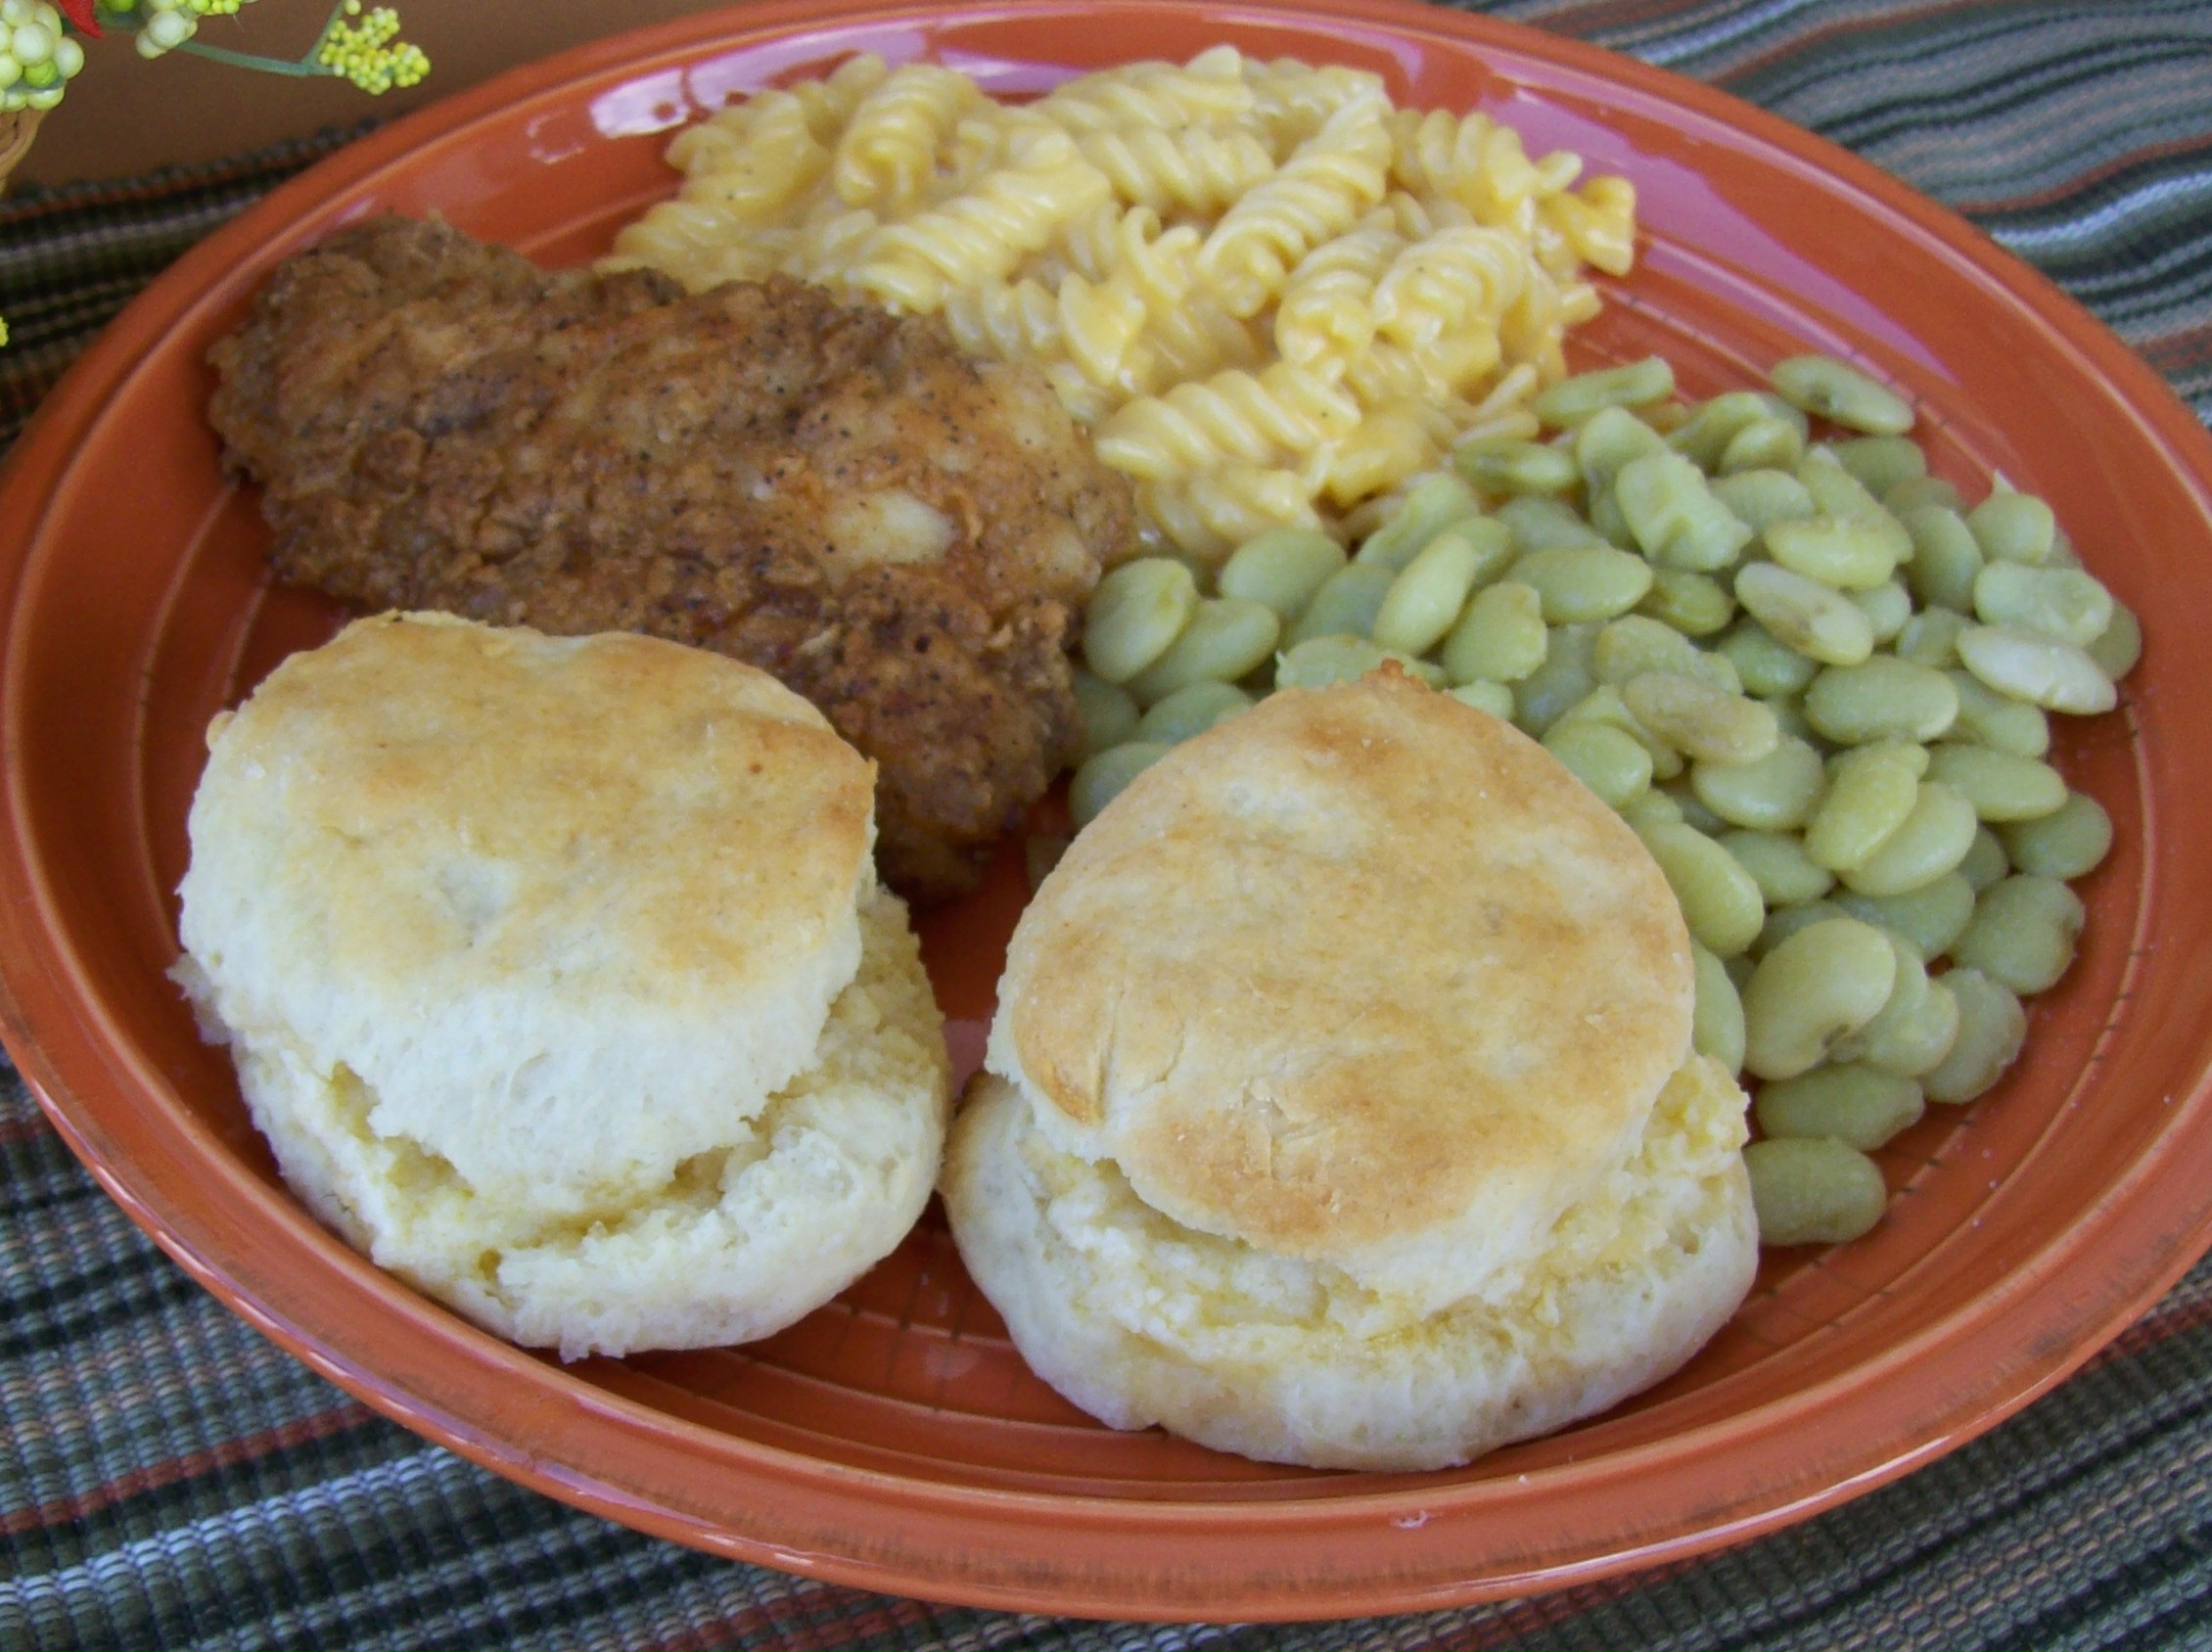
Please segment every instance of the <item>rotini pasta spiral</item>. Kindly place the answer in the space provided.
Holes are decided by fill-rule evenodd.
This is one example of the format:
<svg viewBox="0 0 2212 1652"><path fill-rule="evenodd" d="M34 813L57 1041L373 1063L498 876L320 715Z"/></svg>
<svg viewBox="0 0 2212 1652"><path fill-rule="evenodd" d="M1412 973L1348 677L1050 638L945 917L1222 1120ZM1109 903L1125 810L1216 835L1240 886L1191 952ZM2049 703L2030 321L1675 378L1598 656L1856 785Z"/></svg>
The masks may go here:
<svg viewBox="0 0 2212 1652"><path fill-rule="evenodd" d="M1105 462L1147 481L1172 481L1230 464L1275 468L1305 458L1358 427L1360 412L1353 398L1324 379L1291 362L1278 362L1258 375L1236 368L1126 404L1098 429L1095 446Z"/></svg>
<svg viewBox="0 0 2212 1652"><path fill-rule="evenodd" d="M1391 144L1382 119L1387 105L1378 97L1344 104L1276 172L1226 211L1200 251L1199 271L1233 315L1253 316L1278 294L1289 269L1316 246L1350 229L1384 196Z"/></svg>
<svg viewBox="0 0 2212 1652"><path fill-rule="evenodd" d="M923 200L936 172L940 146L965 114L985 100L968 76L933 65L912 63L898 69L876 85L855 107L837 146L833 180L838 196L850 206L893 212L904 211Z"/></svg>
<svg viewBox="0 0 2212 1652"><path fill-rule="evenodd" d="M1253 112L1257 100L1241 75L1242 60L1233 49L1215 49L1180 67L1164 63L1146 63L1085 75L1060 85L1035 106L1036 113L1073 134L1139 128L1172 130L1192 125L1237 120Z"/></svg>
<svg viewBox="0 0 2212 1652"><path fill-rule="evenodd" d="M1379 76L1340 66L1310 67L1289 58L1267 63L1246 59L1242 66L1242 75L1254 95L1253 115L1278 159L1288 157L1349 104L1388 102Z"/></svg>
<svg viewBox="0 0 2212 1652"><path fill-rule="evenodd" d="M1308 365L1334 362L1338 371L1368 348L1376 333L1375 289L1406 244L1388 212L1375 212L1355 229L1311 252L1292 271L1276 310L1273 330L1276 346L1285 359Z"/></svg>
<svg viewBox="0 0 2212 1652"><path fill-rule="evenodd" d="M1078 139L1081 154L1110 179L1120 197L1157 211L1211 216L1221 211L1276 169L1273 158L1257 135L1235 127L1190 126L1175 131L1152 126L1129 126L1087 131Z"/></svg>
<svg viewBox="0 0 2212 1652"><path fill-rule="evenodd" d="M1381 335L1410 349L1423 349L1477 331L1497 332L1500 318L1518 299L1527 278L1527 253L1506 232L1476 226L1443 229L1404 250L1374 287L1372 302L1375 325Z"/></svg>
<svg viewBox="0 0 2212 1652"><path fill-rule="evenodd" d="M1315 491L1312 477L1297 471L1234 465L1223 470L1197 475L1174 483L1140 483L1136 493L1141 515L1149 529L1147 539L1152 548L1170 548L1211 562L1221 561L1235 546L1273 527L1320 528L1322 520L1313 501Z"/></svg>
<svg viewBox="0 0 2212 1652"><path fill-rule="evenodd" d="M910 218L885 226L870 239L847 280L855 291L908 311L927 313L941 308L947 289L1003 278L1025 254L1042 249L1062 225L1107 199L1112 191L1105 177L1079 156L1064 133L1037 133L1023 145L1015 163L987 175L972 192Z"/></svg>

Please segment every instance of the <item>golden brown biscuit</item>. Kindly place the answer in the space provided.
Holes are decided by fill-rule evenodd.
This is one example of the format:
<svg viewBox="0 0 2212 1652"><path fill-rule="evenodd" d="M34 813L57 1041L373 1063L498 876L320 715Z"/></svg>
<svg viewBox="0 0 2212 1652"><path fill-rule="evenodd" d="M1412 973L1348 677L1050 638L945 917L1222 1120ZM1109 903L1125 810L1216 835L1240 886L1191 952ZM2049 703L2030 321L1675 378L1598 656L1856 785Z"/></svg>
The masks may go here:
<svg viewBox="0 0 2212 1652"><path fill-rule="evenodd" d="M281 1037L318 1074L344 1069L374 1097L373 1127L447 1164L483 1198L548 1212L595 1212L663 1185L682 1161L722 1144L813 1058L831 1004L860 964L859 899L872 890L872 768L805 702L762 672L703 652L630 635L556 639L423 615L359 620L325 647L288 659L238 711L210 728L210 757L193 804L180 934L235 1038Z"/></svg>
<svg viewBox="0 0 2212 1652"><path fill-rule="evenodd" d="M1335 1263L1360 1282L1432 1309L1478 1292L1631 1152L1657 1094L1688 1053L1692 993L1689 942L1676 899L1633 832L1542 749L1508 725L1387 669L1353 684L1281 692L1159 760L1079 837L1024 916L1010 947L988 1064L1029 1094L1046 1139L1085 1160L1113 1159L1138 1197L1177 1222L1280 1256Z"/></svg>

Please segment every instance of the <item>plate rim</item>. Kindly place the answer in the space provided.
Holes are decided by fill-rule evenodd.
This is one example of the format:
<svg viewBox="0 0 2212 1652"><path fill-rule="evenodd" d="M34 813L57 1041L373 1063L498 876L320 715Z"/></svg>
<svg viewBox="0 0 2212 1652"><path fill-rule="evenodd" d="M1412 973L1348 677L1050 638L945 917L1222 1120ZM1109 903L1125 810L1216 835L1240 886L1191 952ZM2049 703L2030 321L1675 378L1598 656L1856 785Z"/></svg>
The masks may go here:
<svg viewBox="0 0 2212 1652"><path fill-rule="evenodd" d="M1740 1541L1874 1488L1987 1429L2058 1383L2174 1283L2212 1240L2212 1173L2177 1229L2126 1196L2143 1181L2176 1174L2174 1147L2199 1137L2193 1164L2212 1172L2210 1069L2120 1179L2003 1281L1908 1341L1816 1385L1662 1442L1541 1471L1548 1486L1679 1455L1718 1429L1764 1439L1796 1433L1839 1397L1994 1318L2089 1255L2138 1262L2073 1304L2062 1354L2017 1357L1974 1396L1855 1474L1707 1521L1534 1569L1468 1577L1439 1553L1450 1531L1515 1493L1496 1483L1238 1503L1239 1525L1316 1535L1404 1513L1410 1498L1438 1516L1415 1569L1376 1581L1324 1574L1206 1579L1164 1595L1159 1569L1048 1581L914 1572L910 1561L789 1547L770 1534L733 1532L588 1479L461 1415L406 1402L312 1325L272 1310L223 1265L206 1220L168 1207L145 1166L117 1160L99 1107L75 1091L47 1046L94 1036L65 945L27 930L20 892L36 877L10 753L0 858L10 899L0 920L0 1035L47 1116L132 1219L228 1307L306 1363L388 1415L501 1474L604 1516L711 1550L843 1583L999 1608L1103 1616L1297 1618L1451 1606L1578 1583ZM222 272L321 221L338 199L432 141L598 74L721 44L731 47L863 22L944 21L943 5L771 0L635 29L522 67L395 120L302 172L196 246L138 296L50 392L0 472L0 498L25 494L27 528L0 534L0 598L9 680L15 676L23 583L48 504L66 481L72 438L91 430L166 330L208 301ZM1490 44L1729 123L1775 158L1815 172L1920 232L1916 239L2008 298L2112 385L2143 435L2212 510L2212 441L2162 379L2056 286L1944 208L1844 150L1715 88L1600 48L1499 19L1399 0L1277 0L1203 8L1224 23L1349 19L1406 34ZM562 1400L777 1480L801 1479L831 1503L891 1497L937 1521L958 1511L991 1524L1171 1533L1184 1546L1222 1506L1198 1499L1121 1499L966 1488L854 1468L725 1435L598 1387L485 1335L368 1266L208 1139L244 1209L285 1230L303 1225L336 1263L438 1345L487 1369L530 1371ZM96 1047L84 1051L112 1082L161 1095L161 1076ZM1074 0L1000 0L961 17L1068 16Z"/></svg>

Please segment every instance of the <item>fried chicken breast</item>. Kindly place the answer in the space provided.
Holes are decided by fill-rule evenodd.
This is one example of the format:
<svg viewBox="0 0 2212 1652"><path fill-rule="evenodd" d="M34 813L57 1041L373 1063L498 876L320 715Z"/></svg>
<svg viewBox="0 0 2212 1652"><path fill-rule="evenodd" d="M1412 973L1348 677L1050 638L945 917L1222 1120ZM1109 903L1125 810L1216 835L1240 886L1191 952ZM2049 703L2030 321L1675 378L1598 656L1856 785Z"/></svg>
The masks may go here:
<svg viewBox="0 0 2212 1652"><path fill-rule="evenodd" d="M232 469L261 482L277 574L368 609L434 609L568 635L625 628L721 652L770 671L821 708L842 735L878 763L879 866L890 883L926 899L967 888L992 844L1079 749L1067 644L1101 567L1128 555L1133 529L1127 482L1101 464L1035 369L968 360L937 321L847 306L797 282L732 283L693 297L656 272L550 272L441 224L387 216L346 228L277 269L242 327L210 351L220 382L209 411Z"/></svg>

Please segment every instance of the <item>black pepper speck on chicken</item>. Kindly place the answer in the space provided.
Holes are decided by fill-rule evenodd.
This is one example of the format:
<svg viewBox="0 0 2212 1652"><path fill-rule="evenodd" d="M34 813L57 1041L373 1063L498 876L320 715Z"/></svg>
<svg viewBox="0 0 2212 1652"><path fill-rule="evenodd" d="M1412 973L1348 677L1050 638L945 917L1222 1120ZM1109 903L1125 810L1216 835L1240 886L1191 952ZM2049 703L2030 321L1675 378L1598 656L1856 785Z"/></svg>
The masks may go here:
<svg viewBox="0 0 2212 1652"><path fill-rule="evenodd" d="M840 732L878 764L879 865L894 886L927 900L968 888L992 846L1080 748L1067 646L1099 572L1131 552L1131 500L1034 369L966 359L939 322L849 306L797 282L733 283L693 296L656 272L551 272L439 223L386 216L344 229L277 269L241 328L210 352L221 382L209 411L232 469L260 482L277 574L367 609L433 609L562 634L631 629L724 653L770 671L820 707Z"/></svg>

